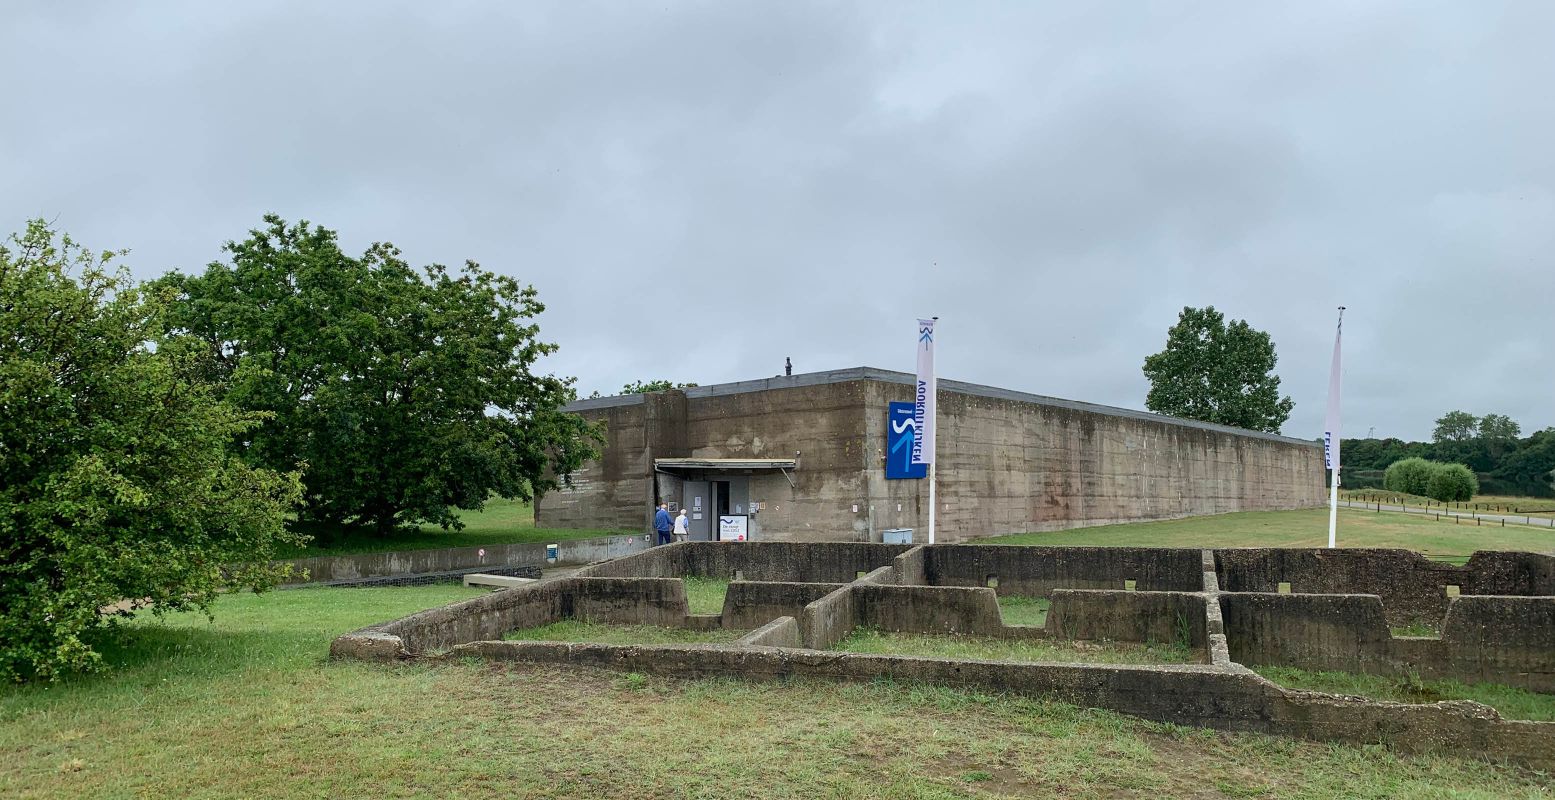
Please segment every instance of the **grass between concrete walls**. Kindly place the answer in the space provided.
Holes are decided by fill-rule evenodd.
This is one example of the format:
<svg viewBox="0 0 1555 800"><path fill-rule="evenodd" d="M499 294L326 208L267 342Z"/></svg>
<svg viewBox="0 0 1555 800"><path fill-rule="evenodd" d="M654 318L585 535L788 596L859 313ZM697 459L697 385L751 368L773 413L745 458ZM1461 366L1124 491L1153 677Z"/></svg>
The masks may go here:
<svg viewBox="0 0 1555 800"><path fill-rule="evenodd" d="M1394 677L1337 672L1311 671L1285 667L1254 667L1259 674L1287 688L1364 697L1401 703L1432 703L1445 700L1471 700L1495 708L1504 718L1524 720L1555 722L1555 696L1498 684L1484 683L1467 684L1454 680L1421 680L1414 676Z"/></svg>
<svg viewBox="0 0 1555 800"><path fill-rule="evenodd" d="M1418 620L1403 626L1397 626L1390 628L1391 636L1398 637L1440 638L1441 634L1438 623L1422 620Z"/></svg>
<svg viewBox="0 0 1555 800"><path fill-rule="evenodd" d="M1245 547L1326 547L1327 538L1327 509L1305 509L1289 511L1245 512L1172 520L1091 527L1052 532L1029 533L975 540L977 544L1017 544L1051 546L1114 546L1216 548ZM1555 534L1548 529L1514 525L1481 527L1437 521L1421 515L1384 512L1380 513L1340 508L1337 539L1340 547L1409 549L1452 563L1463 564L1475 550L1501 550L1555 553Z"/></svg>
<svg viewBox="0 0 1555 800"><path fill-rule="evenodd" d="M644 645L665 644L732 643L749 631L717 629L700 631L680 628L669 628L647 625L609 624L575 620L563 620L551 624L512 631L504 635L504 641L539 641L588 642L608 644L639 644Z"/></svg>
<svg viewBox="0 0 1555 800"><path fill-rule="evenodd" d="M547 543L625 534L641 534L637 531L535 528L532 505L520 501L492 498L481 511L462 511L459 515L465 526L462 530L444 530L437 526L427 525L382 536L372 532L304 527L303 532L315 537L307 546L283 548L276 557L283 559L510 544Z"/></svg>
<svg viewBox="0 0 1555 800"><path fill-rule="evenodd" d="M1036 627L1044 627L1050 603L1047 598L1009 595L997 597L1003 624Z"/></svg>
<svg viewBox="0 0 1555 800"><path fill-rule="evenodd" d="M688 576L682 579L687 597L690 614L718 614L722 613L729 584L728 580L713 578Z"/></svg>
<svg viewBox="0 0 1555 800"><path fill-rule="evenodd" d="M112 672L49 684L0 687L0 795L8 798L253 797L677 798L682 797L838 798L1135 797L1395 798L1547 798L1555 796L1555 778L1466 758L1402 757L1388 750L1182 728L1037 699L887 683L747 682L734 679L674 680L575 668L471 663L382 665L324 660L333 635L484 592L456 586L307 590L220 597L214 624L195 614L134 622L106 653Z"/></svg>
<svg viewBox="0 0 1555 800"><path fill-rule="evenodd" d="M969 636L888 632L860 626L832 649L849 652L942 658L1026 662L1132 664L1146 665L1204 663L1203 653L1177 645L1146 644L1049 639L1032 640Z"/></svg>

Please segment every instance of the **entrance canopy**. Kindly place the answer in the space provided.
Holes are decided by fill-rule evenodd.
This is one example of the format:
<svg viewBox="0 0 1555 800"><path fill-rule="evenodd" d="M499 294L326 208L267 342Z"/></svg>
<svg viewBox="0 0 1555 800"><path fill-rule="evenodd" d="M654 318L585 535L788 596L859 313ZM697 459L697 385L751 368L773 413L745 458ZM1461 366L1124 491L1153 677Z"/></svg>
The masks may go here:
<svg viewBox="0 0 1555 800"><path fill-rule="evenodd" d="M797 467L796 459L719 458L655 458L654 463L655 470L677 474L701 475L711 473L722 473L739 472L748 473L778 471L782 472L792 485L793 479L789 472Z"/></svg>

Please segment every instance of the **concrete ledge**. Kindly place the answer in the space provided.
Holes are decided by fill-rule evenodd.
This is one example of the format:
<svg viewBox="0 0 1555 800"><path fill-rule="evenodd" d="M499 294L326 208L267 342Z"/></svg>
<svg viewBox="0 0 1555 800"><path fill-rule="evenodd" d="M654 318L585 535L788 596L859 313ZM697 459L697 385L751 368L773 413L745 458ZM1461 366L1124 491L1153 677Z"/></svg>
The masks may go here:
<svg viewBox="0 0 1555 800"><path fill-rule="evenodd" d="M751 632L737 641L736 645L748 647L783 647L796 648L801 646L801 636L797 620L791 616L782 616Z"/></svg>
<svg viewBox="0 0 1555 800"><path fill-rule="evenodd" d="M498 568L546 565L546 543L530 543L314 557L280 562L292 565L295 578L288 585L316 583L338 584L376 578L442 573L457 574L466 571L483 571ZM589 563L619 558L649 548L645 537L639 534L557 541L558 559L555 565Z"/></svg>
<svg viewBox="0 0 1555 800"><path fill-rule="evenodd" d="M483 586L499 588L511 588L535 584L539 579L533 578L490 574L486 573L471 573L463 575L463 586Z"/></svg>

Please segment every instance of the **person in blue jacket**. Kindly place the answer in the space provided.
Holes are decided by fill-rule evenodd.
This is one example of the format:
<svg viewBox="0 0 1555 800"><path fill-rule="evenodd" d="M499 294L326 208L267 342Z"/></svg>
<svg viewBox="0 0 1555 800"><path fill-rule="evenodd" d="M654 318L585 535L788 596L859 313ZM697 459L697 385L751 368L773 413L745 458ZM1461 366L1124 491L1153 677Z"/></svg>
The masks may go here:
<svg viewBox="0 0 1555 800"><path fill-rule="evenodd" d="M657 545L671 544L672 540L673 523L669 513L667 502L661 502L655 515L654 527L657 534Z"/></svg>

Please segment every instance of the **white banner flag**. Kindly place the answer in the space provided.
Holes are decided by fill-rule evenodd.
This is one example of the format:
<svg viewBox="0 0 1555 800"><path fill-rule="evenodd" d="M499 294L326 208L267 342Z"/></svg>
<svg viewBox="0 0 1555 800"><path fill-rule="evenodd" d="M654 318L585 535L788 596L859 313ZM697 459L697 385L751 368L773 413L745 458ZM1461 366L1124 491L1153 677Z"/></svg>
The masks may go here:
<svg viewBox="0 0 1555 800"><path fill-rule="evenodd" d="M937 391L934 361L934 320L918 319L917 357L917 375L914 404L914 418L916 433L912 448L912 464L930 464L934 462L936 431L936 399Z"/></svg>
<svg viewBox="0 0 1555 800"><path fill-rule="evenodd" d="M1325 464L1330 471L1339 469L1341 462L1341 409L1340 405L1341 391L1341 358L1342 310L1333 350L1324 436Z"/></svg>

